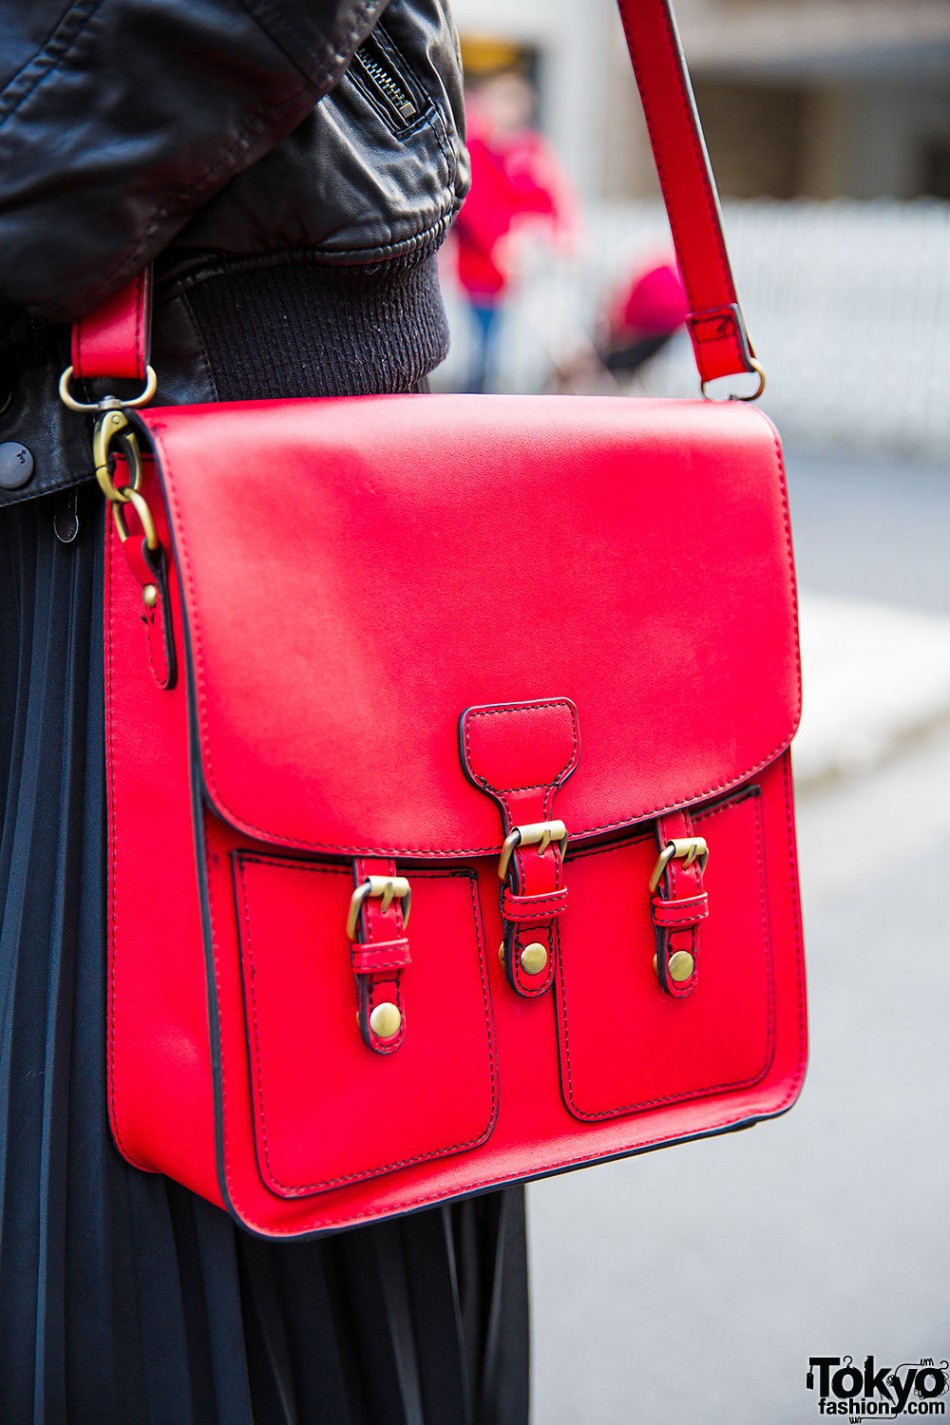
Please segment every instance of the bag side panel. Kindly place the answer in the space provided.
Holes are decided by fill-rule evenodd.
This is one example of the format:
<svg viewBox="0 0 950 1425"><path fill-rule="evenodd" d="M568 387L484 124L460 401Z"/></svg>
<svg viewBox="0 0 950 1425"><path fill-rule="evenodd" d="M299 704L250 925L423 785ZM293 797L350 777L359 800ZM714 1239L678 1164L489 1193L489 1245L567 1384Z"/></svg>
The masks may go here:
<svg viewBox="0 0 950 1425"><path fill-rule="evenodd" d="M214 1119L207 997L191 806L187 693L183 678L173 690L161 689L150 666L140 583L132 576L111 519L106 524L105 668L109 861L108 1078L110 1121L118 1149L137 1167L166 1173L212 1201L221 1202L214 1160ZM162 502L148 461L142 487L168 548ZM183 667L181 607L174 568L169 571L169 590L179 663Z"/></svg>

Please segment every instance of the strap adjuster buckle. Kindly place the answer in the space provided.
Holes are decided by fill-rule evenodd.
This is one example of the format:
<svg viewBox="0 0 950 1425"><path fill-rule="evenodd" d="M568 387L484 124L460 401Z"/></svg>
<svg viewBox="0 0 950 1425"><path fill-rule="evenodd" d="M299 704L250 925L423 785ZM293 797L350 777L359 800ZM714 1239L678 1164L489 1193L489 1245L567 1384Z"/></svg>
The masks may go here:
<svg viewBox="0 0 950 1425"><path fill-rule="evenodd" d="M562 855L566 848L568 833L565 823L561 819L543 822L528 824L514 828L505 839L499 860L498 871L499 879L503 881L507 878L512 855L518 846L537 846L539 855L543 855L553 841L561 844Z"/></svg>
<svg viewBox="0 0 950 1425"><path fill-rule="evenodd" d="M655 892L665 869L671 860L682 860L686 868L698 861L700 872L705 872L709 854L706 840L700 836L670 840L661 850L649 881L649 892Z"/></svg>
<svg viewBox="0 0 950 1425"><path fill-rule="evenodd" d="M402 876L383 876L371 875L354 890L351 898L346 927L347 938L352 942L356 940L359 915L364 902L367 898L380 898L382 902L381 908L384 913L389 909L394 899L398 898L401 903L404 929L408 924L411 905L411 889L408 879Z"/></svg>

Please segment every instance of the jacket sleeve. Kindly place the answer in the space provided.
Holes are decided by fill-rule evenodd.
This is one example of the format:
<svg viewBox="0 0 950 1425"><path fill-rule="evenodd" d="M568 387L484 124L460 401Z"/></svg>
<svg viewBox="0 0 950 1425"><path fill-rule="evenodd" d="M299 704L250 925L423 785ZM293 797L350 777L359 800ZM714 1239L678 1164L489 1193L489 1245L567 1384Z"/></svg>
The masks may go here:
<svg viewBox="0 0 950 1425"><path fill-rule="evenodd" d="M161 251L195 211L236 174L274 147L338 81L353 53L377 21L388 0L76 0L63 11L62 0L5 0L0 80L0 322L8 322L19 308L47 321L70 321L97 305Z"/></svg>

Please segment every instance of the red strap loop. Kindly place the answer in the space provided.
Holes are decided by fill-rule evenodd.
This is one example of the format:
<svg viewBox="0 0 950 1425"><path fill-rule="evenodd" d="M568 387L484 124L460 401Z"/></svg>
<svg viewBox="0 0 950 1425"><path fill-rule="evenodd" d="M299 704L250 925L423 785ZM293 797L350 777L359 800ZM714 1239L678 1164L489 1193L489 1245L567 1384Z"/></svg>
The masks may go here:
<svg viewBox="0 0 950 1425"><path fill-rule="evenodd" d="M145 267L128 286L122 288L103 304L74 324L72 335L72 363L75 376L81 380L112 378L146 381L149 360L151 332L151 267Z"/></svg>

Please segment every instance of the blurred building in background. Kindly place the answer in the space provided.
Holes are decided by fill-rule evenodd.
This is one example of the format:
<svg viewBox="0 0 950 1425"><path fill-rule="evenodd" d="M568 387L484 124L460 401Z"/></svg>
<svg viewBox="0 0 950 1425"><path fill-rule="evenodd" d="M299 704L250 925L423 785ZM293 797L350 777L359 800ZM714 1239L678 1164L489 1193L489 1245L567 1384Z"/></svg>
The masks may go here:
<svg viewBox="0 0 950 1425"><path fill-rule="evenodd" d="M876 455L950 461L950 65L950 0L673 0L724 205L727 234L749 328L770 377L763 404L792 443L814 449L848 448ZM498 389L553 389L552 376L594 345L606 311L637 263L671 248L615 0L452 0L471 81L513 66L538 89L538 123L572 180L583 208L582 238L571 261L538 251L524 273L501 333ZM645 371L641 388L660 395L693 395L697 385L688 340L681 335ZM458 385L471 336L449 293L456 348L439 380Z"/></svg>
<svg viewBox="0 0 950 1425"><path fill-rule="evenodd" d="M678 0L676 10L721 191L735 197L950 197L950 0ZM455 0L454 9L470 73L518 62L540 91L540 121L571 171L579 190L590 199L640 197L655 193L655 183L614 0Z"/></svg>

